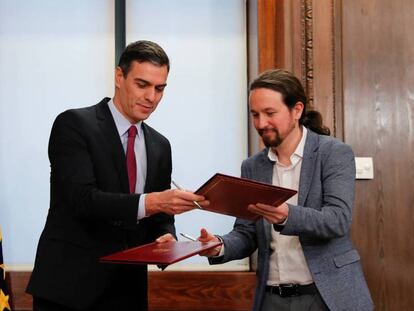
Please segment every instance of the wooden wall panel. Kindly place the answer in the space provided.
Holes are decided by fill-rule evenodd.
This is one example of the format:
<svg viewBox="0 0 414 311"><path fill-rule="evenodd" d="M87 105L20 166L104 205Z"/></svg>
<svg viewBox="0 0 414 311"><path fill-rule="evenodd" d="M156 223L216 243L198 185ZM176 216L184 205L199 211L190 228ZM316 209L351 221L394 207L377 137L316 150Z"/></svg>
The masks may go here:
<svg viewBox="0 0 414 311"><path fill-rule="evenodd" d="M291 0L273 0L271 11L265 12L258 10L258 18L262 26L258 35L258 57L261 62L260 69L283 68L288 69L303 80L311 104L322 113L325 123L333 130L333 134L351 145L357 156L370 156L374 158L375 175L373 180L357 180L356 196L352 229L352 237L362 257L363 267L377 310L410 310L414 304L414 239L410 238L414 235L414 191L412 191L414 138L414 41L411 36L414 25L414 2L410 0ZM274 51L269 50L273 45Z"/></svg>
<svg viewBox="0 0 414 311"><path fill-rule="evenodd" d="M281 68L284 59L283 50L283 45L277 43L284 41L283 19L282 17L284 13L283 8L283 1L273 0L257 0L257 12L258 16L257 20L258 26L258 36L259 52L258 56L259 62L259 73L272 68ZM280 18L276 17L280 16Z"/></svg>
<svg viewBox="0 0 414 311"><path fill-rule="evenodd" d="M319 111L323 117L325 125L329 127L334 133L334 116L335 112L334 97L334 62L333 5L333 1L323 1L312 1L313 21L313 103L313 107Z"/></svg>
<svg viewBox="0 0 414 311"><path fill-rule="evenodd" d="M14 311L25 311L32 310L32 296L25 293L26 288L31 274L31 272L27 271L22 271L20 272L11 272L13 273L7 272L6 275L6 279L8 283L8 287L10 294L10 305Z"/></svg>
<svg viewBox="0 0 414 311"><path fill-rule="evenodd" d="M253 293L255 286L255 273L247 272L151 272L149 280L149 298L151 310L164 311L182 310L193 311L215 311L226 311L230 310L239 311L251 309Z"/></svg>
<svg viewBox="0 0 414 311"><path fill-rule="evenodd" d="M150 271L149 276L149 311L226 311L230 310L239 311L247 311L251 309L252 302L256 279L255 273L251 272L170 272L166 271L160 272ZM11 294L11 305L14 311L25 311L32 310L32 297L24 292L31 273L28 271L21 272L8 272L6 276Z"/></svg>
<svg viewBox="0 0 414 311"><path fill-rule="evenodd" d="M324 123L335 133L335 57L334 14L334 0L317 1L313 0L257 0L258 39L257 53L259 62L259 72L273 68L282 68L292 72L301 79L307 93L310 108L314 108L320 111L324 119Z"/></svg>
<svg viewBox="0 0 414 311"><path fill-rule="evenodd" d="M342 2L342 37L344 125L344 136L347 143L351 144L357 156L366 156L373 157L375 170L373 180L357 180L356 199L352 236L362 256L364 268L369 286L373 295L377 310L411 310L414 303L414 225L414 193L412 184L414 179L414 149L414 41L411 33L414 28L414 2L410 0L364 0L366 1L348 0Z"/></svg>

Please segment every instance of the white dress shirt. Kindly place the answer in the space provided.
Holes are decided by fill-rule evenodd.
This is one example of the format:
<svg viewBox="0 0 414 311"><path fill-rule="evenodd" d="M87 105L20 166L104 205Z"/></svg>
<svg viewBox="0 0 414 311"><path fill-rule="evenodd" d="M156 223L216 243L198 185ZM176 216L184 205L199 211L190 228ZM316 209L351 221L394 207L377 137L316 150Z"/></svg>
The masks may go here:
<svg viewBox="0 0 414 311"><path fill-rule="evenodd" d="M273 229L271 225L272 230L271 234L272 238L270 245L271 250L273 251L270 257L269 277L266 285L272 286L282 284L292 283L304 285L312 283L313 279L308 267L298 236L289 236L283 235ZM280 163L276 154L270 148L268 155L269 159L274 162L272 184L274 185L297 190L299 189L300 175L303 154L307 133L307 129L302 127L303 131L301 140L291 158L291 165L287 166ZM297 205L298 194L290 198L287 202L293 205Z"/></svg>
<svg viewBox="0 0 414 311"><path fill-rule="evenodd" d="M118 110L115 106L112 98L108 103L109 108L113 117L125 153L126 154L127 145L128 139L128 129L132 126L130 125L135 125L137 129L137 135L135 139L134 148L135 153L137 170L137 174L135 192L142 194L140 197L137 215L137 220L141 219L145 217L145 197L144 190L146 178L147 168L147 157L146 152L145 139L141 121L136 124L131 124Z"/></svg>

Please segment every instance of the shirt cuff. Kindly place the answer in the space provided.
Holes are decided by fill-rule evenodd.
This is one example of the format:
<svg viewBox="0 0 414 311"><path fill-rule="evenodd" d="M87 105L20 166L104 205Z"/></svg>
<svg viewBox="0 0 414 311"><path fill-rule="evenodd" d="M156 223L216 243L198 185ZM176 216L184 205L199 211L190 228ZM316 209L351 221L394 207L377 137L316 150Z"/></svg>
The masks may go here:
<svg viewBox="0 0 414 311"><path fill-rule="evenodd" d="M225 249L223 240L220 238L222 237L216 236L222 243L221 247L220 252L217 256L211 256L214 258L220 257L224 256Z"/></svg>
<svg viewBox="0 0 414 311"><path fill-rule="evenodd" d="M146 217L145 210L145 198L146 194L141 194L140 196L138 208L137 219L138 221Z"/></svg>

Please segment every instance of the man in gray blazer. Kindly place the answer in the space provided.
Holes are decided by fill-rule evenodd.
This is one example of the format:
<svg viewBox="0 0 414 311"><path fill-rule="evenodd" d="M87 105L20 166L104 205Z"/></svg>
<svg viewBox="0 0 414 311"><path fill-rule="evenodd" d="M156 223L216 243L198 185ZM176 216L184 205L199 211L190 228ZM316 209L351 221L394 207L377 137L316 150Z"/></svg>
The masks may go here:
<svg viewBox="0 0 414 311"><path fill-rule="evenodd" d="M300 81L289 72L281 70L270 70L259 76L250 86L249 103L254 125L267 148L244 161L242 165L242 177L297 190L299 194L277 207L260 204L250 205L248 209L264 217L260 221L252 222L238 218L231 232L219 238L202 229L199 241L206 241L222 239L223 246L205 253L213 265L249 256L258 248L257 275L257 286L252 310L371 310L373 306L369 291L361 268L359 254L353 246L349 236L354 196L355 164L353 152L349 146L329 136L329 129L322 126L320 115L314 111L306 111L306 96Z"/></svg>

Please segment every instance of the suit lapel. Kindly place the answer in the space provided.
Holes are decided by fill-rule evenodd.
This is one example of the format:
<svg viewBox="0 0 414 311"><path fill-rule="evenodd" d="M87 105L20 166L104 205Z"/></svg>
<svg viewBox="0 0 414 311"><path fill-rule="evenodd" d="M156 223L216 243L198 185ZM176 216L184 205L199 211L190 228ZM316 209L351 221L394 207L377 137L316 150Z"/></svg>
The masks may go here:
<svg viewBox="0 0 414 311"><path fill-rule="evenodd" d="M100 129L104 136L108 151L111 155L120 179L122 191L128 194L129 190L128 181L128 177L125 159L125 155L120 137L111 113L109 109L108 104L110 98L106 98L97 105L97 116L98 122Z"/></svg>
<svg viewBox="0 0 414 311"><path fill-rule="evenodd" d="M146 193L150 192L150 189L154 183L153 178L157 175L155 174L156 168L156 164L154 160L156 158L155 155L157 151L157 149L156 144L155 144L153 139L151 139L151 132L149 127L143 122L142 121L142 126L144 134L146 148L147 162L147 171L145 184L144 189L144 193Z"/></svg>
<svg viewBox="0 0 414 311"><path fill-rule="evenodd" d="M252 173L257 174L254 178L255 180L266 183L271 184L272 184L273 168L274 163L268 158L268 149L265 149L262 153L260 157L260 159L257 165L257 171Z"/></svg>
<svg viewBox="0 0 414 311"><path fill-rule="evenodd" d="M302 206L305 204L310 188L316 165L315 165L318 146L318 142L319 138L318 135L309 130L308 132L305 144L303 157L300 176L299 190L298 199L298 205Z"/></svg>
<svg viewBox="0 0 414 311"><path fill-rule="evenodd" d="M255 174L253 179L265 183L272 184L273 172L273 167L274 163L268 158L268 150L267 148L263 150L258 162L256 170L253 174ZM260 220L262 223L266 241L266 246L270 245L271 237L271 230L272 228L270 223L263 218Z"/></svg>

